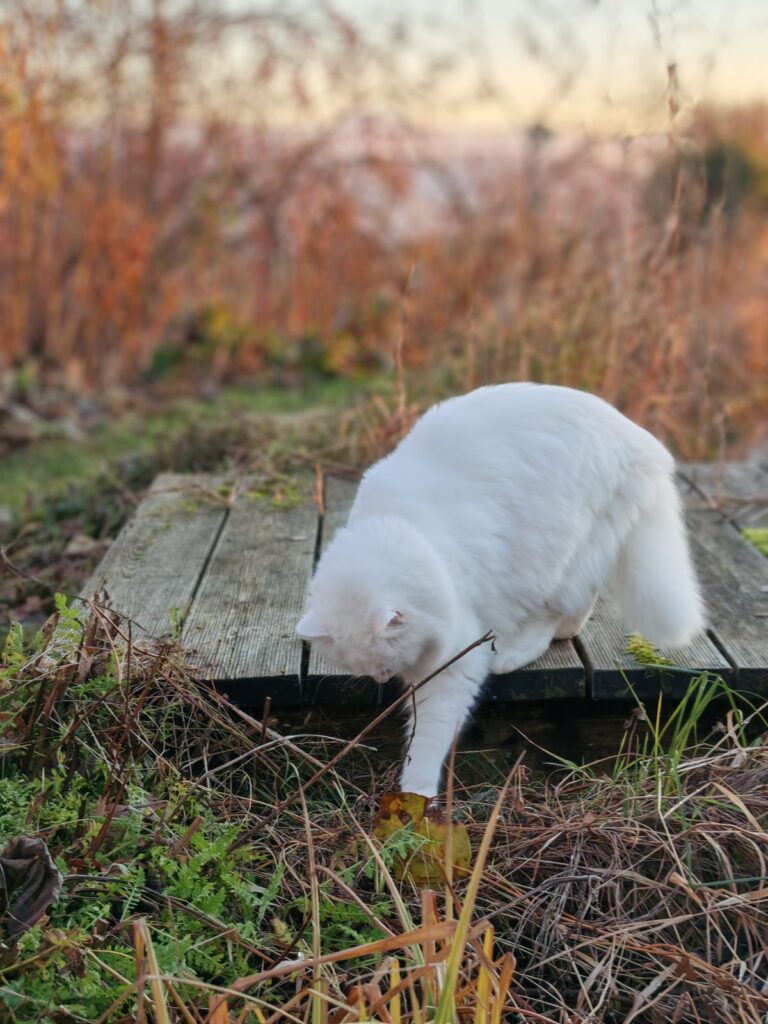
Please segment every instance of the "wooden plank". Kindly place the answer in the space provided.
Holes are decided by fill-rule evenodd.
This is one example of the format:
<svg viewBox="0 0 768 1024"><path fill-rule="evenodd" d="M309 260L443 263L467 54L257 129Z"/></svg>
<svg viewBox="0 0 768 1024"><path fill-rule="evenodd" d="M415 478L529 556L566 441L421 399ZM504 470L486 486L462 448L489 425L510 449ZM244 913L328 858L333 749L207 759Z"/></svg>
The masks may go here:
<svg viewBox="0 0 768 1024"><path fill-rule="evenodd" d="M673 661L674 667L658 667L641 664L627 652L627 633L617 612L608 598L600 597L597 602L594 613L582 631L580 638L588 668L591 695L594 700L615 699L632 699L633 692L640 700L652 699L660 693L677 699L684 695L692 678L704 671L714 672L726 678L731 678L733 669L709 637L701 636L683 647L659 649L659 654Z"/></svg>
<svg viewBox="0 0 768 1024"><path fill-rule="evenodd" d="M597 699L629 697L627 678L640 698L651 698L660 691L673 697L682 696L692 675L704 670L716 673L739 687L760 688L768 683L768 626L761 616L761 609L765 610L766 596L761 587L768 582L768 564L717 510L706 507L700 495L682 475L679 482L686 507L686 517L693 555L703 588L710 625L708 635L681 649L661 649L661 654L672 659L683 672L651 668L637 664L625 651L626 640L619 618L606 601L599 602L595 614L585 628L582 639L590 673L592 696Z"/></svg>
<svg viewBox="0 0 768 1024"><path fill-rule="evenodd" d="M742 537L737 527L716 509L702 506L699 494L690 487L685 498L692 506L688 512L693 548L700 571L708 607L712 636L736 668L736 683L739 689L768 692L768 559Z"/></svg>
<svg viewBox="0 0 768 1024"><path fill-rule="evenodd" d="M137 640L143 636L168 637L179 629L192 601L205 564L227 515L227 502L217 491L224 479L204 474L194 475L163 474L157 477L131 520L127 523L82 591L82 597L91 598L105 587L117 612L134 623L133 635Z"/></svg>
<svg viewBox="0 0 768 1024"><path fill-rule="evenodd" d="M318 526L318 510L310 496L293 508L276 509L250 494L246 480L241 487L211 556L185 624L182 640L195 665L234 699L258 705L269 695L275 707L295 706L301 699L300 673L303 647L294 632L313 565Z"/></svg>
<svg viewBox="0 0 768 1024"><path fill-rule="evenodd" d="M524 700L538 700L583 698L586 694L586 671L576 645L570 640L555 640L545 653L529 665L505 675L491 675L483 691L483 701L494 703Z"/></svg>
<svg viewBox="0 0 768 1024"><path fill-rule="evenodd" d="M351 706L374 707L391 694L391 688L386 688L367 678L352 677L342 672L327 661L319 647L309 645L305 691L306 695L311 702L328 706ZM324 496L324 512L321 530L320 554L324 551L338 529L345 525L357 490L358 482L338 477L330 476L325 479Z"/></svg>
<svg viewBox="0 0 768 1024"><path fill-rule="evenodd" d="M753 459L740 462L717 462L688 464L681 467L682 476L715 507L743 527L768 527L768 459Z"/></svg>
<svg viewBox="0 0 768 1024"><path fill-rule="evenodd" d="M583 663L573 643L569 640L555 642L546 653L530 665L508 675L492 675L483 689L483 700L491 702L504 702L519 700L584 697L586 692L586 675ZM310 654L308 675L312 683L315 701L324 703L384 703L394 700L399 691L396 685L381 687L370 680L351 679L342 675L325 661L319 651L312 650ZM325 511L322 538L322 549L326 546L338 528L345 524L357 489L357 483L337 478L329 478L326 482Z"/></svg>
<svg viewBox="0 0 768 1024"><path fill-rule="evenodd" d="M89 596L105 585L117 610L136 623L135 635L169 636L184 622L182 640L198 668L234 697L258 705L270 694L276 707L295 705L305 696L328 706L370 706L392 699L397 689L341 675L293 636L315 558L319 518L311 499L288 511L273 509L249 495L247 480L239 484L234 497L222 487L223 477L164 474L155 481L146 499L118 537L82 593ZM734 680L743 689L768 690L768 561L741 537L737 524L762 525L767 518L768 462L685 466L681 478L694 557L700 573L712 624L709 634L683 650L663 651L682 671L650 668L637 663L627 654L624 631L608 601L601 600L577 643L557 642L535 663L507 676L491 676L483 697L489 703L584 696L586 665L594 698L630 696L624 675L643 699L661 692L680 697L692 675L706 669ZM323 547L346 520L357 484L343 479L328 478L322 533ZM732 517L729 521L714 507L716 503Z"/></svg>
<svg viewBox="0 0 768 1024"><path fill-rule="evenodd" d="M566 699L584 699L587 691L587 672L573 640L553 641L547 652L529 665L503 675L489 674L481 693L480 708L517 702L530 702ZM382 695L383 704L392 702L401 692L397 684L387 684Z"/></svg>

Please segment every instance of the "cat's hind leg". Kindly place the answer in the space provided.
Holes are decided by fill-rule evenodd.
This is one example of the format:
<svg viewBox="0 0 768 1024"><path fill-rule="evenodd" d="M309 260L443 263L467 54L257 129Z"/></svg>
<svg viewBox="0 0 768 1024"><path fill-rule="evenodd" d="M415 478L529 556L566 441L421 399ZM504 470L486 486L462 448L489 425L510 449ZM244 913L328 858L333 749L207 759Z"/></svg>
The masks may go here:
<svg viewBox="0 0 768 1024"><path fill-rule="evenodd" d="M554 638L559 640L566 639L572 639L578 635L590 617L594 608L595 601L594 598L589 608L584 612L580 614L569 616L563 616L557 625L555 631Z"/></svg>
<svg viewBox="0 0 768 1024"><path fill-rule="evenodd" d="M541 615L530 618L514 632L498 633L494 645L497 652L491 661L490 670L492 674L507 674L532 662L547 650L555 634L555 630L559 620L557 616L543 612Z"/></svg>

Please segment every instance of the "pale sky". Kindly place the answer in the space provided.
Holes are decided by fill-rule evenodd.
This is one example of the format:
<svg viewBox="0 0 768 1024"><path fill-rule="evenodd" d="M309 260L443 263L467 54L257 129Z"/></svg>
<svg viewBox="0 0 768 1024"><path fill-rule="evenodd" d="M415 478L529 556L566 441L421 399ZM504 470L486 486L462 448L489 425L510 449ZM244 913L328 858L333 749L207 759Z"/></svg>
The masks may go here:
<svg viewBox="0 0 768 1024"><path fill-rule="evenodd" d="M405 11L417 34L416 51L437 57L450 50L461 54L460 66L444 76L445 93L456 98L424 113L439 126L486 130L501 129L542 120L555 128L614 133L656 131L668 128L667 65L676 63L682 109L705 99L732 104L768 99L768 0L336 0L336 6L369 27L392 17L398 9ZM477 93L485 77L502 92L502 97L468 100L468 94Z"/></svg>

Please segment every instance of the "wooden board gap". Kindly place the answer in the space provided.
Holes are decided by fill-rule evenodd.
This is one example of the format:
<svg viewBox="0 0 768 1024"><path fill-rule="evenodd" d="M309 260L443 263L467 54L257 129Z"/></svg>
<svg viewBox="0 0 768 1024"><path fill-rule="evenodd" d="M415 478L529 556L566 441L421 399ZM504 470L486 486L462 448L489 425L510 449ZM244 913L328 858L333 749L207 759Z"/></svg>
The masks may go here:
<svg viewBox="0 0 768 1024"><path fill-rule="evenodd" d="M589 699L593 699L593 666L586 648L580 636L576 635L571 641L576 652L583 665L584 669L586 689L586 695Z"/></svg>
<svg viewBox="0 0 768 1024"><path fill-rule="evenodd" d="M738 682L738 666L729 653L726 646L719 639L715 630L711 628L707 628L705 632L708 638L721 654L730 666L733 674L733 682Z"/></svg>
<svg viewBox="0 0 768 1024"><path fill-rule="evenodd" d="M231 507L227 506L225 510L223 517L214 536L213 541L204 559L193 588L187 608L180 618L178 625L179 629L183 629L185 623L191 613L193 608L204 577L211 561L215 554L231 512Z"/></svg>
<svg viewBox="0 0 768 1024"><path fill-rule="evenodd" d="M324 525L326 516L327 484L327 478L325 474L322 474L320 481L321 490L319 503L316 501L317 509L317 527L312 567L313 574L320 559L322 549Z"/></svg>

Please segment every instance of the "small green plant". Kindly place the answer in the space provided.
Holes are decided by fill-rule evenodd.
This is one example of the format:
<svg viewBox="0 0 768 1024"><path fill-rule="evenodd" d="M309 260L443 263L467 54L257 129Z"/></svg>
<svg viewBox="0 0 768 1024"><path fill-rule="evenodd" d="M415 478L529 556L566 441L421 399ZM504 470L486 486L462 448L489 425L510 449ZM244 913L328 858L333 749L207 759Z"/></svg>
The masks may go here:
<svg viewBox="0 0 768 1024"><path fill-rule="evenodd" d="M646 785L652 784L655 792L665 797L682 791L682 765L700 746L712 728L714 711L727 712L734 738L741 744L747 745L746 725L748 721L760 720L761 710L747 695L734 691L722 677L708 672L690 678L684 696L678 700L666 700L660 692L652 712L637 696L631 683L624 679L637 705L626 722L616 755L611 759L610 776L615 782L623 782L627 795L626 816L631 817L640 794L644 794ZM594 783L605 777L605 762L583 765L552 754L553 759L570 772ZM655 654L655 650L643 641L639 651L644 654L648 647Z"/></svg>
<svg viewBox="0 0 768 1024"><path fill-rule="evenodd" d="M183 612L176 606L172 606L169 613L171 628L171 637L174 641L178 641L180 639L184 622Z"/></svg>
<svg viewBox="0 0 768 1024"><path fill-rule="evenodd" d="M0 846L13 836L33 833L44 837L66 879L62 896L51 910L48 924L25 935L13 964L0 968L0 978L13 1005L61 1005L92 1020L102 1014L115 996L110 969L129 959L127 924L139 913L152 913L155 948L161 968L170 975L206 980L249 972L262 921L274 902L281 875L279 871L272 886L258 879L267 857L250 849L228 852L239 833L238 825L219 820L215 810L184 788L161 790L162 798L132 785L110 823L99 799L110 783L108 770L71 777L62 763L40 780L6 776L0 779ZM77 947L86 975L70 970L68 950ZM109 831L103 843L97 843L106 825ZM131 977L129 962L121 970Z"/></svg>
<svg viewBox="0 0 768 1024"><path fill-rule="evenodd" d="M639 634L630 634L627 638L625 648L627 653L639 663L650 667L655 666L674 666L674 661L660 654L652 644Z"/></svg>
<svg viewBox="0 0 768 1024"><path fill-rule="evenodd" d="M768 558L768 528L744 527L741 532L744 537L752 544L764 555Z"/></svg>
<svg viewBox="0 0 768 1024"><path fill-rule="evenodd" d="M373 881L376 893L383 892L386 884L386 875L394 873L398 864L408 863L411 859L429 840L424 836L418 834L414 831L413 824L409 823L401 829L389 835L379 848L379 858L369 857L363 869L365 877Z"/></svg>
<svg viewBox="0 0 768 1024"><path fill-rule="evenodd" d="M0 959L0 992L15 1021L43 1019L56 1008L81 1019L98 1020L136 976L130 928L139 915L152 915L154 949L160 969L169 975L205 983L250 972L262 939L261 926L278 902L284 870L256 845L236 847L241 828L230 799L228 810L213 791L181 776L162 751L183 739L186 713L162 700L150 715L151 733L142 722L152 678L133 697L121 688L125 666L116 671L114 652L81 652L83 608L70 607L63 595L56 595L58 629L25 642L19 627L12 628L5 643L0 671L0 735L4 757L0 765L0 848L12 837L37 836L44 840L64 877L63 889L45 921L26 932L11 953ZM52 680L73 676L54 704L45 698L52 690L40 666L53 673ZM114 717L120 707L128 716L122 726Z"/></svg>
<svg viewBox="0 0 768 1024"><path fill-rule="evenodd" d="M691 679L683 698L675 704L664 721L662 714L663 706L663 695L658 696L655 719L648 719L650 743L645 753L655 768L658 784L665 794L682 792L680 773L684 758L703 740L702 729L709 731L710 726L705 725L707 713L717 704L724 703L730 710L735 730L740 742L745 743L743 724L748 700L736 692L720 677L713 674L704 673Z"/></svg>

